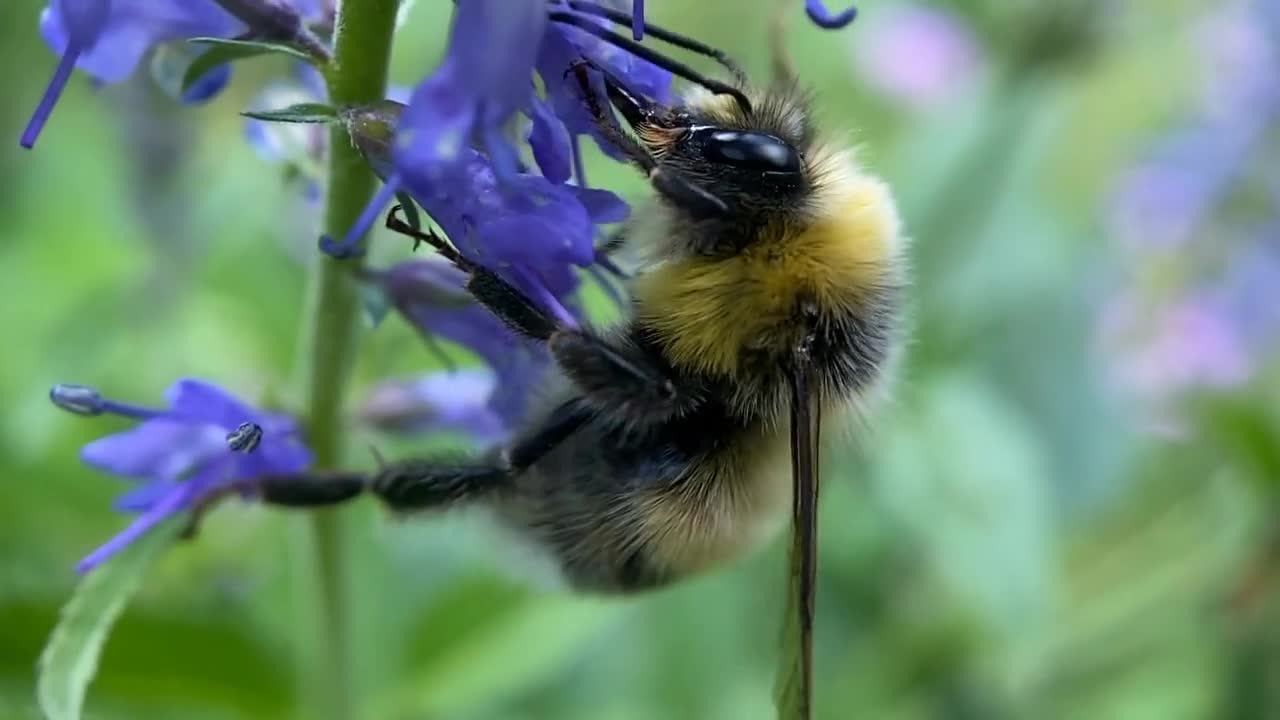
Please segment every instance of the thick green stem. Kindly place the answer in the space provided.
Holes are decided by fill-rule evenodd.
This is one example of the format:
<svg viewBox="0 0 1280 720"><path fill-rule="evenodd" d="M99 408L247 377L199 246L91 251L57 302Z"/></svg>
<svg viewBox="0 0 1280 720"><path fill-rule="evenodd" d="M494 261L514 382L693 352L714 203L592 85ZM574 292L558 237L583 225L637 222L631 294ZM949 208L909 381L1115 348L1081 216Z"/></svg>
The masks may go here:
<svg viewBox="0 0 1280 720"><path fill-rule="evenodd" d="M360 260L337 260L318 254L310 285L302 348L307 436L319 467L336 467L342 462L342 406L356 351L359 326L359 302L350 264ZM319 642L310 661L308 691L314 702L311 717L346 720L357 717L355 682L350 542L346 536L346 510L316 511L310 525L315 565L315 586L309 594L316 603L314 636ZM331 103L338 107L372 102L385 98L391 44L398 4L395 0L342 0L337 7L333 59L327 73ZM376 179L339 126L334 126L329 145L328 185L324 229L329 236L340 239L354 223L374 191Z"/></svg>

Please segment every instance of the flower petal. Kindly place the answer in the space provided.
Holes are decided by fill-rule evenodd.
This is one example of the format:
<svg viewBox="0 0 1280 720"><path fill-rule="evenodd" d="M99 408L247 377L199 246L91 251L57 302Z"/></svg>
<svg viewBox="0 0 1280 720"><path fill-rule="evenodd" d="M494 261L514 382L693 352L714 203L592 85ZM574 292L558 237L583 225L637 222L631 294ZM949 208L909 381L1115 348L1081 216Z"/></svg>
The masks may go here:
<svg viewBox="0 0 1280 720"><path fill-rule="evenodd" d="M177 480L212 457L226 452L225 431L212 424L196 424L172 418L159 418L141 423L135 428L98 439L84 446L81 451L81 458L87 465L127 478Z"/></svg>
<svg viewBox="0 0 1280 720"><path fill-rule="evenodd" d="M110 4L110 13L95 43L82 54L77 66L102 82L112 83L121 81L131 74L149 49L162 42L201 36L233 37L244 32L245 26L224 10L213 0L113 0ZM72 30L67 17L53 8L43 14L41 20L42 35L55 52L63 52L68 45Z"/></svg>
<svg viewBox="0 0 1280 720"><path fill-rule="evenodd" d="M531 128L527 139L539 168L544 176L550 181L558 184L566 182L572 173L571 147L568 133L563 122L556 116L548 104L535 95L530 102L528 112L531 122Z"/></svg>
<svg viewBox="0 0 1280 720"><path fill-rule="evenodd" d="M33 148L59 99L69 79L75 64L79 56L79 51L70 46L60 59L53 76L26 127L20 140L21 146L28 149Z"/></svg>
<svg viewBox="0 0 1280 720"><path fill-rule="evenodd" d="M615 194L608 191L574 186L569 189L586 210L592 222L596 224L610 224L624 221L630 214L630 206Z"/></svg>
<svg viewBox="0 0 1280 720"><path fill-rule="evenodd" d="M197 379L182 379L175 383L166 391L165 396L174 417L189 421L205 422L215 424L227 431L235 429L240 423L256 420L261 414L226 391L211 383Z"/></svg>
<svg viewBox="0 0 1280 720"><path fill-rule="evenodd" d="M116 498L113 504L113 508L119 511L126 512L141 513L154 505L180 485L179 481L153 480L128 491Z"/></svg>
<svg viewBox="0 0 1280 720"><path fill-rule="evenodd" d="M478 111L478 102L471 87L467 85L459 66L447 59L439 70L415 89L400 119L395 148L395 162L406 174L436 182L447 172L464 160L471 129L475 122Z"/></svg>
<svg viewBox="0 0 1280 720"><path fill-rule="evenodd" d="M193 496L194 487L184 484L177 487L170 493L162 497L158 502L137 518L123 531L82 559L77 566L77 572L83 574L112 557L171 515L185 507Z"/></svg>

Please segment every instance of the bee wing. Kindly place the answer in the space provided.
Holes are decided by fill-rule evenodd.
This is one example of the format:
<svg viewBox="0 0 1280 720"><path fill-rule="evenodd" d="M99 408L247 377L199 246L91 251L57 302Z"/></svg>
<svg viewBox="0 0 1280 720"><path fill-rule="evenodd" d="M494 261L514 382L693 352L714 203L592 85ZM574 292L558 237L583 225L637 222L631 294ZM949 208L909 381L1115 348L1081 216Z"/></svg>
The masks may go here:
<svg viewBox="0 0 1280 720"><path fill-rule="evenodd" d="M783 646L776 689L776 699L780 720L808 720L812 717L813 633L815 606L817 547L817 505L820 479L818 473L820 425L820 408L812 397L807 366L801 366L792 376L791 441L793 488L793 518L787 608L784 620Z"/></svg>

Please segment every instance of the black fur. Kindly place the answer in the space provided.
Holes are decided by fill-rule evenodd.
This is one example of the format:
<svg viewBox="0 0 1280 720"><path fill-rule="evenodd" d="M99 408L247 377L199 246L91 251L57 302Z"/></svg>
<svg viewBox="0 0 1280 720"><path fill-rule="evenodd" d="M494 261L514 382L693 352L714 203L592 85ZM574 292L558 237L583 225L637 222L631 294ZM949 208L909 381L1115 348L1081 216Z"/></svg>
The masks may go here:
<svg viewBox="0 0 1280 720"><path fill-rule="evenodd" d="M421 510L456 504L500 489L509 483L511 475L509 468L499 463L481 460L465 460L453 463L437 460L413 459L391 463L374 475L369 489L394 510Z"/></svg>
<svg viewBox="0 0 1280 720"><path fill-rule="evenodd" d="M625 334L609 340L588 333L563 331L554 336L549 345L558 365L582 395L583 402L599 413L616 417L620 424L648 424L661 422L687 410L698 402L700 394L696 384L676 374L664 357L651 345L637 343L633 338Z"/></svg>

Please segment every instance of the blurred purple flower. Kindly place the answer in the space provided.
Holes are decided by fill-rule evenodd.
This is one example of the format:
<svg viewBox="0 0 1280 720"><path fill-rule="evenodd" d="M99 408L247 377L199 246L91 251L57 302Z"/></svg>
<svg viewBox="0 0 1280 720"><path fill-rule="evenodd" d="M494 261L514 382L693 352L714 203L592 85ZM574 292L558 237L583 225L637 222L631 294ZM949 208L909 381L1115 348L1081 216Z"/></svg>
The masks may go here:
<svg viewBox="0 0 1280 720"><path fill-rule="evenodd" d="M1201 103L1204 114L1210 118L1231 122L1238 109L1256 106L1274 106L1280 99L1280 82L1274 69L1280 61L1280 52L1276 44L1276 36L1280 31L1274 0L1266 0L1259 2L1245 2L1223 3L1220 10L1205 17L1192 35L1198 64L1201 70Z"/></svg>
<svg viewBox="0 0 1280 720"><path fill-rule="evenodd" d="M316 0L239 0L227 3L237 14L228 11L217 0L52 0L40 17L40 30L45 40L60 57L57 68L22 137L21 145L32 148L74 69L78 67L100 83L118 83L131 75L148 52L162 43L198 37L259 37L288 42L287 32L305 33L304 20L318 16L325 8ZM218 92L229 82L230 66L212 69L180 98L187 102L203 102ZM250 27L242 18L258 21L263 27Z"/></svg>
<svg viewBox="0 0 1280 720"><path fill-rule="evenodd" d="M1223 5L1203 19L1195 36L1203 83L1201 101L1186 124L1164 136L1137 166L1120 177L1107 215L1111 234L1133 249L1178 249L1190 243L1248 170L1259 145L1280 116L1280 75L1276 71L1280 56L1268 36L1280 34L1279 20L1265 16L1265 3L1245 2Z"/></svg>
<svg viewBox="0 0 1280 720"><path fill-rule="evenodd" d="M522 419L532 387L549 363L547 351L539 344L517 336L488 310L476 302L465 292L466 274L440 261L409 261L382 271L370 271L369 278L386 294L392 305L429 343L437 337L454 343L478 355L495 375L495 389L486 402L507 429Z"/></svg>
<svg viewBox="0 0 1280 720"><path fill-rule="evenodd" d="M871 20L873 27L849 42L854 68L864 82L895 101L917 109L935 106L958 95L977 75L982 62L982 54L975 36L961 18L940 8L923 5L902 5L884 9Z"/></svg>
<svg viewBox="0 0 1280 720"><path fill-rule="evenodd" d="M1101 320L1100 332L1121 383L1158 408L1184 390L1197 387L1225 388L1243 383L1268 353L1275 352L1280 331L1280 195L1256 203L1232 203L1233 198L1274 181L1267 144L1280 119L1280 75L1276 71L1277 52L1267 38L1280 35L1280 14L1273 3L1247 1L1216 6L1206 15L1197 36L1204 71L1205 93L1182 125L1163 136L1141 162L1121 175L1108 215L1108 231L1129 252L1133 278L1126 279L1126 289ZM1131 289L1159 287L1159 298Z"/></svg>
<svg viewBox="0 0 1280 720"><path fill-rule="evenodd" d="M1251 365L1245 341L1221 302L1206 293L1185 297L1171 303L1149 303L1137 298L1123 298L1115 303L1104 318L1104 339L1109 350L1120 353L1125 361L1114 366L1121 386L1147 399L1158 403L1184 390L1197 387L1216 388L1229 387L1247 380Z"/></svg>
<svg viewBox="0 0 1280 720"><path fill-rule="evenodd" d="M359 414L363 421L381 430L398 433L420 433L450 431L463 433L482 446L492 445L506 437L509 425L490 402L498 389L495 373L488 367L441 371L414 378L383 381L373 388L363 402Z"/></svg>
<svg viewBox="0 0 1280 720"><path fill-rule="evenodd" d="M189 509L217 493L235 488L235 482L266 474L298 472L313 462L311 452L299 441L297 425L291 418L254 409L215 385L199 380L183 379L166 390L167 409L154 409L106 400L89 387L56 385L49 396L58 407L83 415L114 414L142 421L137 427L90 442L81 451L81 459L90 466L140 483L116 500L117 510L139 514L128 528L80 561L78 572L88 572L166 519ZM245 424L259 428L246 438Z"/></svg>
<svg viewBox="0 0 1280 720"><path fill-rule="evenodd" d="M102 83L120 82L131 74L147 51L161 42L198 36L231 37L243 32L246 27L211 0L55 0L42 14L40 24L42 34L48 43L61 57L54 75L22 138L21 144L29 149L33 146L68 80L74 67L80 68Z"/></svg>

